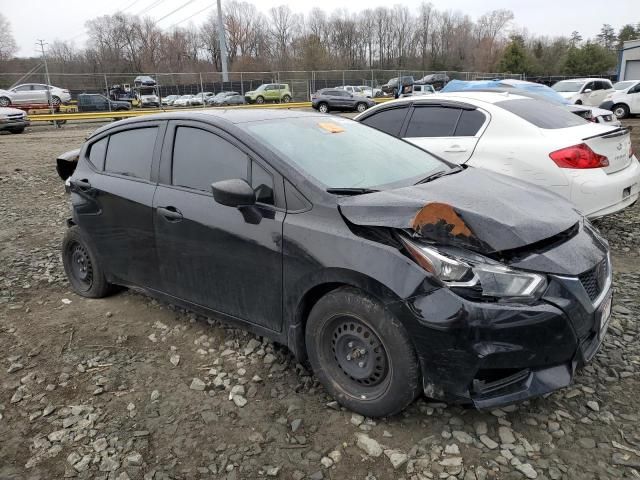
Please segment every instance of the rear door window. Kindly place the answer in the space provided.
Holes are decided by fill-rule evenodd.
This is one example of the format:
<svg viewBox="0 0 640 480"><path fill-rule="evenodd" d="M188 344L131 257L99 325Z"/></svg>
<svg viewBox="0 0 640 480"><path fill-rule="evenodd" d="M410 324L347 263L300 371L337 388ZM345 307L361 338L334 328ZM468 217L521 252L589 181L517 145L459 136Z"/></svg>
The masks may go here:
<svg viewBox="0 0 640 480"><path fill-rule="evenodd" d="M455 130L455 136L476 136L481 128L485 123L486 117L480 110L463 110Z"/></svg>
<svg viewBox="0 0 640 480"><path fill-rule="evenodd" d="M437 106L419 106L414 108L413 113L409 122L405 136L406 138L425 137L446 137L453 136L462 110L457 108L453 108Z"/></svg>
<svg viewBox="0 0 640 480"><path fill-rule="evenodd" d="M248 158L246 154L226 140L206 130L192 127L177 127L175 136L173 153L172 176L172 184L204 191L211 192L211 184L218 181L232 179L248 179Z"/></svg>
<svg viewBox="0 0 640 480"><path fill-rule="evenodd" d="M397 107L395 108L389 108L373 114L362 120L362 123L368 126L375 128L391 135L398 136L408 111L408 107Z"/></svg>
<svg viewBox="0 0 640 480"><path fill-rule="evenodd" d="M150 180L151 172L151 167L158 129L157 127L146 127L133 129L112 134L109 139L104 169L108 172L138 178L145 180Z"/></svg>
<svg viewBox="0 0 640 480"><path fill-rule="evenodd" d="M540 128L547 129L559 129L583 125L588 122L570 111L562 107L545 102L532 99L513 99L497 102L496 101L495 105L508 111L530 123Z"/></svg>

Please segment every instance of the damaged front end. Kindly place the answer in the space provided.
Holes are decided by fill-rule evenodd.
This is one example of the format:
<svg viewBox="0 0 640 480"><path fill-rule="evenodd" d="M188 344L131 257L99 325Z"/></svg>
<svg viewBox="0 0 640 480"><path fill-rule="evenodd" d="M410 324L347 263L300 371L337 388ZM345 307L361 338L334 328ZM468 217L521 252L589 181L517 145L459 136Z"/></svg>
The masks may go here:
<svg viewBox="0 0 640 480"><path fill-rule="evenodd" d="M575 371L593 357L603 338L611 308L611 268L606 241L569 203L554 194L499 175L469 169L429 184L341 199L340 210L346 221L359 227L385 227L394 233L403 252L425 271L425 281L436 287L424 289L427 293L404 299L388 307L402 320L414 341L422 367L425 394L431 397L472 404L479 408L491 408L548 393L569 384Z"/></svg>

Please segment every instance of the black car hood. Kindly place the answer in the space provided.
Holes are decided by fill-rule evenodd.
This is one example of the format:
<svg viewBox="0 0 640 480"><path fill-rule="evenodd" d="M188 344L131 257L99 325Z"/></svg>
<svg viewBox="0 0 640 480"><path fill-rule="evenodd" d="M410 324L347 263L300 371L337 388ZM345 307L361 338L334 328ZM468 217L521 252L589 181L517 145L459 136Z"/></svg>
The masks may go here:
<svg viewBox="0 0 640 480"><path fill-rule="evenodd" d="M573 228L581 217L569 202L557 195L534 185L490 171L468 168L458 173L448 175L423 184L356 196L340 198L338 202L341 213L351 223L363 226L378 226L413 230L417 236L446 245L456 245L485 254L489 254L517 249L548 239Z"/></svg>

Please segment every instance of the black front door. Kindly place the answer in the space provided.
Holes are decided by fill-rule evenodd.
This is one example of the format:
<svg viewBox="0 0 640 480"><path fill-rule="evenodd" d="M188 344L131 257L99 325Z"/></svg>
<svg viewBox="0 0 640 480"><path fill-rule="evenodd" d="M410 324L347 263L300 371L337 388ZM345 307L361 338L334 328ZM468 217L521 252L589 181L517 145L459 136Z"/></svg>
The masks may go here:
<svg viewBox="0 0 640 480"><path fill-rule="evenodd" d="M199 122L170 122L162 155L161 182L154 198L154 221L160 271L165 292L182 299L276 331L281 330L282 314L282 258L281 246L282 226L285 213L274 206L274 174L266 166L258 164L226 134ZM247 223L240 210L215 203L210 186L214 181L241 178L253 183L260 195L262 218L258 224Z"/></svg>

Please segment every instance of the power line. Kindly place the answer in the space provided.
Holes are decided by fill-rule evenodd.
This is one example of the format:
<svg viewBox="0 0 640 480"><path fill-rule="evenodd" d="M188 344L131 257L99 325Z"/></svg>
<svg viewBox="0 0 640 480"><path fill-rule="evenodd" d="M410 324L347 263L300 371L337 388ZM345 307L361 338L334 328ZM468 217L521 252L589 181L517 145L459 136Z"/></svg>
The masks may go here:
<svg viewBox="0 0 640 480"><path fill-rule="evenodd" d="M202 9L187 17L180 21L173 24L169 27L169 29L174 27L192 18L208 9L209 9L216 5L213 3L209 5Z"/></svg>
<svg viewBox="0 0 640 480"><path fill-rule="evenodd" d="M165 1L166 0L154 0L149 6L145 7L140 10L135 14L136 16L142 14L143 12L146 13L150 10L154 8Z"/></svg>
<svg viewBox="0 0 640 480"><path fill-rule="evenodd" d="M168 17L181 10L188 5L194 2L196 0L189 0L179 7L173 10L156 21L156 23L158 23Z"/></svg>
<svg viewBox="0 0 640 480"><path fill-rule="evenodd" d="M47 98L49 105L51 113L52 115L54 112L53 103L51 95L51 91L50 89L51 83L48 68L45 51L45 45L47 45L43 39L39 39L36 44L40 46L44 64L47 83Z"/></svg>
<svg viewBox="0 0 640 480"><path fill-rule="evenodd" d="M140 1L138 0L134 0L134 1L130 3L125 7L124 8L120 7L115 11L125 11L132 7L137 3ZM127 3L129 2L125 2L123 3Z"/></svg>

